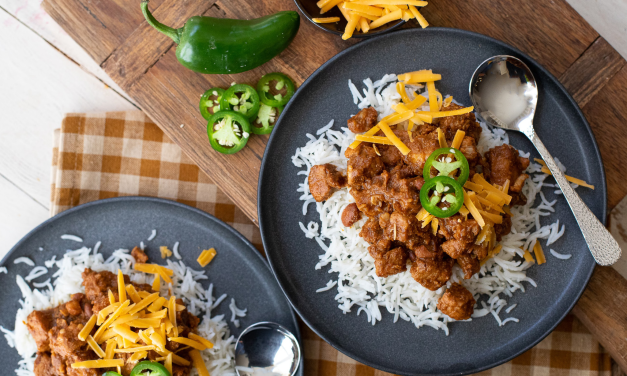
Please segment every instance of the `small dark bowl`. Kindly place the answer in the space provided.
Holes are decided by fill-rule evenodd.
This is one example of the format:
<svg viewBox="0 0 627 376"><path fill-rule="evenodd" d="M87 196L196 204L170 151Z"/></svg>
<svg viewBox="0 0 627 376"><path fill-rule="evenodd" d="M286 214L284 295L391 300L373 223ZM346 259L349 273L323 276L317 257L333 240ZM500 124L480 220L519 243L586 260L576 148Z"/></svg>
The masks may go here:
<svg viewBox="0 0 627 376"><path fill-rule="evenodd" d="M344 32L347 22L337 6L331 10L323 14L320 14L320 8L318 8L316 0L294 0L301 13L303 13L308 20L321 29L341 36ZM365 33L355 30L352 38L365 38L377 36L397 28L405 22L402 19L397 21L386 24L372 31ZM311 19L316 18L324 18L326 17L339 17L341 21L333 23L326 23L322 24L316 23Z"/></svg>

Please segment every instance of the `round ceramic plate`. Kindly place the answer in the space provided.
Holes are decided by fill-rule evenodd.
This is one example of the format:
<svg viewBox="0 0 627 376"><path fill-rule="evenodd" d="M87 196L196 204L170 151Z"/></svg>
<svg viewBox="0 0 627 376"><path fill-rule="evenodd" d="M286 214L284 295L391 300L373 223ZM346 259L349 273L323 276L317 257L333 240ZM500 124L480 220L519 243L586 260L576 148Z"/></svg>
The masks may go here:
<svg viewBox="0 0 627 376"><path fill-rule="evenodd" d="M262 321L272 321L285 326L299 338L299 331L296 319L287 300L277 284L266 262L257 250L240 234L223 222L206 213L191 207L171 201L144 197L121 197L93 202L65 211L40 225L20 241L1 262L8 268L8 275L0 274L3 287L0 291L0 300L4 305L0 313L0 325L13 330L21 293L15 281L17 273L25 277L33 267L23 264L14 265L14 260L19 257L30 257L38 266L55 255L60 259L67 249L77 249L83 246L92 247L99 241L103 242L99 250L107 257L113 250L121 248L131 249L142 241L146 244L146 251L152 261L157 263L161 261L159 246L168 246L171 250L175 242L180 242L179 251L184 263L194 269L201 269L196 260L202 250L213 246L219 253L205 269L209 279L201 281L204 287L214 282L214 296L218 297L225 292L229 297L213 311L214 315L225 314L232 334L237 338L242 330L251 324ZM4 338L0 338L0 351L9 375L15 369L20 358L15 349L10 348ZM240 308L248 308L247 315L240 319L240 327L236 328L229 320L231 314L228 305L232 297ZM59 238L64 234L73 234L81 237L85 242L79 243ZM152 229L157 229L157 236L151 241L145 240L151 235ZM40 282L52 277L50 273L34 280ZM45 251L38 251L41 246Z"/></svg>
<svg viewBox="0 0 627 376"><path fill-rule="evenodd" d="M469 81L476 67L488 57L501 54L516 55L529 65L537 81L540 94L535 120L537 132L550 152L566 164L568 172L595 185L596 190L576 189L590 209L604 222L606 214L606 191L604 171L599 152L591 130L576 104L554 77L529 57L504 43L475 33L453 29L430 28L423 30L403 30L359 43L334 57L314 73L301 87L285 109L268 143L261 169L258 195L260 226L268 260L285 294L306 323L327 342L350 357L379 369L400 374L430 374L449 375L476 372L496 366L524 352L550 333L575 304L586 286L595 264L566 202L560 197L551 220L559 219L566 227L566 234L550 247L558 252L571 253L574 257L564 261L554 258L546 249L548 263L528 269L527 275L539 283L536 289L525 283L527 293L516 292L509 302L519 304L511 314L521 321L500 327L490 315L470 322L449 324L450 334L427 327L417 328L405 321L392 322L393 316L382 307L383 319L374 326L368 323L365 315L356 316L356 307L350 314L343 314L334 298L337 292L335 288L323 293L314 292L336 276L314 268L322 251L314 240L305 237L298 223L319 220L312 204L304 218L297 188L304 178L290 160L296 148L306 144L308 136L335 118L334 130L346 125L346 120L358 111L347 85L348 78L360 88L364 78L380 79L384 74L429 69L442 74L438 89L466 105L471 105L468 93ZM531 152L531 157L539 157L533 146L521 133L509 132L510 143L519 149ZM546 198L551 201L555 195L548 193Z"/></svg>

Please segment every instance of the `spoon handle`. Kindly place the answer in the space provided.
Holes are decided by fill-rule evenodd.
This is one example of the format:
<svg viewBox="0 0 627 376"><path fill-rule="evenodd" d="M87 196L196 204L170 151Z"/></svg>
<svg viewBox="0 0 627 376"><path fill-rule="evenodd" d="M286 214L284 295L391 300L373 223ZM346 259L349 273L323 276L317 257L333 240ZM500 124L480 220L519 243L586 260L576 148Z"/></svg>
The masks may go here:
<svg viewBox="0 0 627 376"><path fill-rule="evenodd" d="M562 191L580 227L591 253L596 261L600 265L610 265L616 262L621 256L621 250L617 242L605 227L589 209L570 185L544 145L534 131L533 133L527 135L539 152L542 158L551 172Z"/></svg>

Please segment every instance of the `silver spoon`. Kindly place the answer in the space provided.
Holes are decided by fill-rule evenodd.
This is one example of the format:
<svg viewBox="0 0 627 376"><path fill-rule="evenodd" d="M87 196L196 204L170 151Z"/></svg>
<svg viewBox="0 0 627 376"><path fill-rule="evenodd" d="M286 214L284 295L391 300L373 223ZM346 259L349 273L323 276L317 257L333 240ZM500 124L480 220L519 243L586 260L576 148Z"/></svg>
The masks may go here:
<svg viewBox="0 0 627 376"><path fill-rule="evenodd" d="M517 58L505 55L500 55L489 58L476 69L470 82L469 93L477 114L490 125L496 126L506 129L520 131L528 137L537 149L562 191L580 227L592 255L599 265L610 265L616 262L621 256L621 249L613 237L574 191L537 135L534 130L533 122L538 96L538 91L535 80L527 65Z"/></svg>
<svg viewBox="0 0 627 376"><path fill-rule="evenodd" d="M235 350L235 359L236 371L239 376L267 375L272 376L291 376L295 374L300 364L301 352L299 343L292 333L281 325L270 322L259 322L248 327L239 335Z"/></svg>

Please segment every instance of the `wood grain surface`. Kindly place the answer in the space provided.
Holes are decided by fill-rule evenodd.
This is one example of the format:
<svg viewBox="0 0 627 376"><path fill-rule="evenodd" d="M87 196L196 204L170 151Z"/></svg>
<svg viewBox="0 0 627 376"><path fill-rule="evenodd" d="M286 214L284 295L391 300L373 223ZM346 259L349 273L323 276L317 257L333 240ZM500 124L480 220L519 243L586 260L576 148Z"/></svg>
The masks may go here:
<svg viewBox="0 0 627 376"><path fill-rule="evenodd" d="M324 62L355 42L342 40L334 35L322 32L302 17L301 30L289 48L270 62L254 70L236 75L201 75L185 69L176 61L174 45L168 38L151 29L143 20L138 3L115 0L44 0L44 8L95 60L132 99L209 175L251 219L257 223L257 178L267 136L251 138L246 148L235 155L227 156L214 152L206 141L205 124L197 109L199 96L210 87L227 87L232 82L255 83L262 74L282 70L300 84ZM454 27L482 33L504 41L530 55L562 81L581 106L591 125L601 149L608 180L608 205L611 209L627 192L627 185L621 182L627 150L617 151L616 145L624 145L625 133L621 129L627 122L627 74L625 62L597 32L563 0L522 2L516 0L486 1L450 0L445 2L432 2L423 11L432 26ZM627 316L623 313L611 313L614 321L608 321L600 312L627 298L627 285L620 276L599 268L591 280L589 289L574 310L597 336L600 341L613 355L623 353L627 331ZM157 17L174 28L181 26L188 17L195 14L234 18L253 18L283 10L296 10L292 0L267 0L252 2L241 0L223 0L200 2L192 0L152 0L149 6ZM609 282L613 286L612 295L597 293ZM627 369L624 357L617 356L620 365Z"/></svg>

